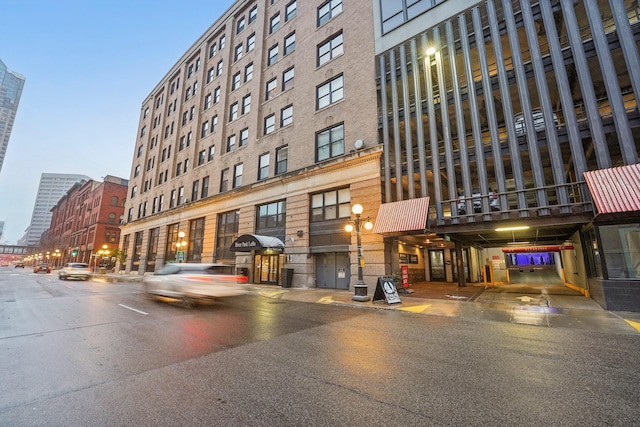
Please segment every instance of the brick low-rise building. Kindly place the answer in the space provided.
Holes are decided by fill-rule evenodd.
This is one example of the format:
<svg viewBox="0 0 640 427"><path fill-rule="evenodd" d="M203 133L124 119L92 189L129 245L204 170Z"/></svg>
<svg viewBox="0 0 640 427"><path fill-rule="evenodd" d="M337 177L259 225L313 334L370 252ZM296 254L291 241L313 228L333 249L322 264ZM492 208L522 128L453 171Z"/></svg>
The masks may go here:
<svg viewBox="0 0 640 427"><path fill-rule="evenodd" d="M128 184L126 179L106 175L103 182L91 180L75 184L59 201L51 210L52 214L51 225L42 244L43 250L53 254L61 254L54 262L59 266L67 262L82 262L95 264L97 252L105 246L109 249L117 249L120 236L119 225L124 213L124 204L126 199Z"/></svg>

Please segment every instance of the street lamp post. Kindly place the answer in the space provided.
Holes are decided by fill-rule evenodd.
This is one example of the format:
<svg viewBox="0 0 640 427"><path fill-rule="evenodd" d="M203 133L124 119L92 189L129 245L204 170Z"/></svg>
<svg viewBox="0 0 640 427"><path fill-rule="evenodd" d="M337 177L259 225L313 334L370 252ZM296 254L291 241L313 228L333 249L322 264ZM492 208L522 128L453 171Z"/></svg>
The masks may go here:
<svg viewBox="0 0 640 427"><path fill-rule="evenodd" d="M366 230L370 230L374 227L369 218L361 219L361 215L363 211L363 207L359 204L352 205L352 211L355 215L355 219L345 226L345 230L350 233L355 231L356 235L358 267L358 280L356 284L354 284L354 294L352 297L352 301L365 302L371 299L367 294L368 288L363 279L363 271L364 259L362 255L361 234L361 228L363 225Z"/></svg>
<svg viewBox="0 0 640 427"><path fill-rule="evenodd" d="M60 250L56 248L53 254L54 258L54 268L58 268L59 267L60 255L61 257Z"/></svg>

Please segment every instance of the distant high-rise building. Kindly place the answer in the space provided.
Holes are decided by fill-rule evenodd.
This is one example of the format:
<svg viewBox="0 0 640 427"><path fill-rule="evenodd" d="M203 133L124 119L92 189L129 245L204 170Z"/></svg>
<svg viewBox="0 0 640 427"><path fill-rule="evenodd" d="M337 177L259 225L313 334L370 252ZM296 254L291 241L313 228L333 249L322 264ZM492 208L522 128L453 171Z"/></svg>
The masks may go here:
<svg viewBox="0 0 640 427"><path fill-rule="evenodd" d="M73 185L78 182L91 180L91 178L85 175L67 174L42 173L40 182L30 223L22 242L28 246L38 246L43 232L49 228L51 217L51 210Z"/></svg>
<svg viewBox="0 0 640 427"><path fill-rule="evenodd" d="M0 59L0 171L1 171L17 110L24 84L25 78L17 73L8 71L6 66Z"/></svg>

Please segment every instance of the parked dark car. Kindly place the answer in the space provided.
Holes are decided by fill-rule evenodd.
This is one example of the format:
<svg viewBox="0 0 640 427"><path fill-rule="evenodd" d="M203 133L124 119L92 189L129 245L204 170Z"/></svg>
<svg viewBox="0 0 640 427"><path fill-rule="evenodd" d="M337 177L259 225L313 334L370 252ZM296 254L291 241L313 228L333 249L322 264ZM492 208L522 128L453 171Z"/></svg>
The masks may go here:
<svg viewBox="0 0 640 427"><path fill-rule="evenodd" d="M34 273L44 272L45 273L51 273L51 269L50 265L45 263L40 263L42 264L37 264L34 268Z"/></svg>
<svg viewBox="0 0 640 427"><path fill-rule="evenodd" d="M15 264L14 268L23 268L25 267L23 262L19 262L15 263Z"/></svg>

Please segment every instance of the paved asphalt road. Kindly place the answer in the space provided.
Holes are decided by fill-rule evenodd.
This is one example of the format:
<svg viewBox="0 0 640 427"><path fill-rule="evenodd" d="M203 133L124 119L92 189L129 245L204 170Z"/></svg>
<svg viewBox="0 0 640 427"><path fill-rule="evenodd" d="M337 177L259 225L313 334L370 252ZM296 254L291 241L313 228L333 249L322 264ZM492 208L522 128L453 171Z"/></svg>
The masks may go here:
<svg viewBox="0 0 640 427"><path fill-rule="evenodd" d="M148 300L137 283L62 282L52 275L34 275L29 272L0 271L0 349L4 366L0 372L0 426L95 426L168 425L280 426L571 425L580 426L637 425L640 415L640 334L566 326L538 326L471 317L429 316L401 310L375 310L339 304L312 304L254 294L187 309L174 304Z"/></svg>

